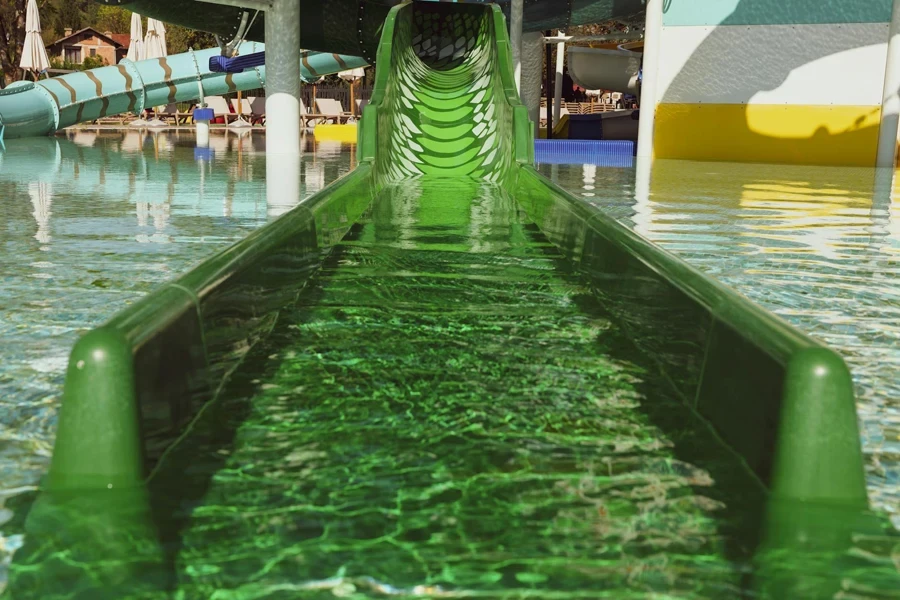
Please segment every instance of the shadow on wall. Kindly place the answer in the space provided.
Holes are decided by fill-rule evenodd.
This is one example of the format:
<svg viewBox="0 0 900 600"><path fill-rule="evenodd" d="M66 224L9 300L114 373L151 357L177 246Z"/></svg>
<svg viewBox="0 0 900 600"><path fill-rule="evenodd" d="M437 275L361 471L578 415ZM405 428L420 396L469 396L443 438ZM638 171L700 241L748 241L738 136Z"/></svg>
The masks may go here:
<svg viewBox="0 0 900 600"><path fill-rule="evenodd" d="M818 0L724 0L712 3L693 0L666 0L664 4L666 29L660 73L674 73L661 78L662 95L657 114L656 156L663 158L873 166L875 160L891 0L873 0L866 2L822 2Z"/></svg>

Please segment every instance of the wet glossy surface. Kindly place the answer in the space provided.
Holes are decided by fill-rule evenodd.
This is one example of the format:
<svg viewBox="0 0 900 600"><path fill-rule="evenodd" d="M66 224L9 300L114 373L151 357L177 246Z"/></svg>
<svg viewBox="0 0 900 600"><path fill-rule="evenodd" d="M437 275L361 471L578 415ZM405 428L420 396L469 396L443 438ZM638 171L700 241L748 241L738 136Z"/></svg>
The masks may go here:
<svg viewBox="0 0 900 600"><path fill-rule="evenodd" d="M510 198L495 186L474 181L424 179L384 189L370 211L335 248L294 309L283 312L271 338L236 373L217 406L159 468L159 478L189 469L195 482L210 477L208 489L173 503L190 507L177 556L178 588L188 597L208 597L215 591L257 597L400 596L536 595L543 598L638 598L653 590L681 598L714 598L736 594L748 546L732 535L761 488L679 402L571 267ZM180 485L161 493L175 499L186 492Z"/></svg>
<svg viewBox="0 0 900 600"><path fill-rule="evenodd" d="M14 140L0 154L0 249L3 261L0 273L0 415L0 588L4 577L2 565L21 543L22 507L48 466L68 352L78 336L161 284L181 274L214 252L245 236L285 207L266 207L264 136L213 132L210 156L196 156L191 134L76 131L73 138ZM301 195L308 196L350 170L356 156L337 145L316 145L309 139L301 166Z"/></svg>
<svg viewBox="0 0 900 600"><path fill-rule="evenodd" d="M137 138L131 133L126 139L88 140L56 147L44 139L17 154L12 143L0 160L0 210L3 254L0 338L0 538L0 564L20 544L24 509L49 457L65 357L78 334L266 221L262 138L240 142L232 134L211 163L196 160L190 138ZM870 171L660 162L648 195L634 187L635 171L560 166L541 169L567 189L597 203L629 225L841 351L854 370L869 471L869 491L877 508L898 513L898 396L899 235L897 202L874 188ZM701 594L733 584L739 566L720 560L722 516L691 499L719 493L685 461L673 463L666 445L625 464L644 478L615 506L676 546L688 587ZM572 301L579 289L545 255L528 268L545 271L546 288L532 295L564 336L546 344L580 343L586 331L602 333L617 353L616 331L600 313ZM488 589L490 585L558 587L528 567L474 570L462 557L455 572L436 574L436 558L417 571L406 564L419 560L407 551L403 577L376 580L405 589L415 585ZM257 566L216 575L216 565L227 558L226 543L215 537L215 509L191 526L195 548L180 559L184 583L202 591L213 585L233 586L237 575L249 576ZM287 436L323 436L325 429L309 431L292 425L295 415L261 379L235 395L234 403L256 393L278 417L259 414L249 421L245 458L284 450L277 445L254 444L252 432L270 426ZM415 235L390 234L384 246L425 258L466 246L459 227L419 223L406 208L397 213ZM635 589L666 589L672 574L639 552L653 550L653 543L615 527L603 530L619 560L633 567ZM321 149L303 158L305 194L313 193L351 167L352 153ZM362 260L357 243L347 243L346 263L330 264L320 286L321 293L340 291L342 272L403 270L390 253L371 263ZM571 441L578 451L557 461L529 447L510 464L528 469L591 470L582 446L597 430ZM215 480L223 486L265 482L268 470L300 473L323 457L313 452L249 472L227 468ZM674 443L669 427L626 403L615 414L632 440L657 439ZM342 372L339 329L295 329L276 342L301 348L323 332L335 335L335 352L302 360ZM372 581L341 571L305 573L331 594L357 587L361 593L375 594ZM258 358L278 379L274 385L302 386L310 374L291 369L280 350ZM447 330L447 349L416 366L433 372L460 347L458 361L474 356L453 341L465 341L470 332ZM276 518L262 522L260 538L295 549L311 540L280 529ZM877 540L861 548L877 562L889 566L899 554L890 541ZM395 432L386 403L372 419L376 446ZM326 308L308 306L296 316L327 324L341 321ZM473 422L496 423L510 414L475 405ZM576 386L581 372L565 362L552 365L553 374ZM236 502L266 504L266 487L235 493ZM375 328L386 317L375 312L352 315L349 322ZM640 377L640 365L633 356L616 357L628 377ZM581 493L576 502L558 510L583 515L593 495ZM435 322L411 322L410 338L435 332ZM467 505L460 498L439 496L435 501L450 513ZM599 521L590 514L569 529L582 537ZM368 299L391 300L393 286L367 289ZM352 532L367 531L368 521L354 513L347 522ZM503 320L478 335L508 335ZM527 526L530 519L507 507L504 515ZM360 439L331 440L322 441L359 449ZM342 475L326 468L313 486ZM711 556L713 568L697 568L696 557ZM411 468L412 490L428 490L424 485ZM335 545L336 556L345 555L355 541ZM690 510L673 509L684 490ZM540 406L524 405L522 412L540 418ZM362 353L379 349L378 341L353 348ZM408 368L386 354L380 360L394 368ZM439 412L420 416L438 425L445 416ZM376 380L392 390L389 369ZM375 469L384 455L375 453L365 466ZM350 497L361 488L352 485L336 493ZM409 286L427 295L433 282ZM498 371L473 370L486 378L505 374ZM496 240L480 249L469 247L479 259ZM654 459L675 467L655 471ZM377 212L356 236L374 227ZM468 543L472 532L446 543ZM388 545L397 538L386 534L375 537ZM405 552L420 540L393 546ZM504 431L492 443L513 439ZM537 449L561 442L540 440ZM211 507L228 505L209 496ZM334 515L312 514L321 523ZM434 291L445 284L439 271ZM669 490L662 494L647 477ZM533 236L524 220L518 229ZM521 325L537 332L539 323ZM453 397L454 407L469 400ZM632 510L648 504L650 513ZM475 280L488 287L491 277ZM380 556L397 559L390 549Z"/></svg>
<svg viewBox="0 0 900 600"><path fill-rule="evenodd" d="M606 169L589 166L542 166L540 171L576 195L599 206L646 237L668 249L837 350L845 357L854 375L863 443L868 462L868 482L871 502L877 509L891 513L895 526L900 527L900 199L892 189L890 173L878 176L868 169L657 161L650 180L642 173L635 188L635 169Z"/></svg>

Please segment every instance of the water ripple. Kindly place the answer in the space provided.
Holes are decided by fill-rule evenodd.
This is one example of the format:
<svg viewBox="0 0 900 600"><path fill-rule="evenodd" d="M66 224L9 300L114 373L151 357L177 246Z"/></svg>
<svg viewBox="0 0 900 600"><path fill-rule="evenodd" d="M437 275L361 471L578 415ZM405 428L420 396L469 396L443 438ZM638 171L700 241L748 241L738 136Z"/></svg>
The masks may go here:
<svg viewBox="0 0 900 600"><path fill-rule="evenodd" d="M900 190L892 182L893 173L854 168L751 165L660 160L654 163L649 185L635 186L635 169L600 169L589 166L542 166L542 171L574 194L592 193L591 201L646 237L662 245L842 353L854 375L871 502L878 509L889 513L895 526L900 528L900 255Z"/></svg>

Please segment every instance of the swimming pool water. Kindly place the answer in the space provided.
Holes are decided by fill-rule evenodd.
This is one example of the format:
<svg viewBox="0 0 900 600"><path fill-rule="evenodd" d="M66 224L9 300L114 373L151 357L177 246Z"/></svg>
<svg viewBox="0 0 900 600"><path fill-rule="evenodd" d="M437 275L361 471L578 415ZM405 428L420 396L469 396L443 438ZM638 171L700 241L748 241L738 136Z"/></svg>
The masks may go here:
<svg viewBox="0 0 900 600"><path fill-rule="evenodd" d="M66 358L78 334L104 321L122 307L266 222L275 211L266 206L263 136L214 135L212 160L195 155L191 135L76 131L72 140L33 140L10 143L0 157L0 226L3 257L0 299L0 475L0 589L5 575L2 564L21 543L25 510L48 463ZM900 209L888 183L876 186L872 172L860 169L808 168L657 161L650 181L630 169L602 169L578 166L542 166L543 172L571 191L600 206L647 237L668 248L843 353L854 372L872 501L876 508L893 514L895 525L900 526L900 270ZM310 195L352 168L356 157L351 147L309 144L301 166L303 195ZM279 407L274 391L262 395Z"/></svg>
<svg viewBox="0 0 900 600"><path fill-rule="evenodd" d="M900 190L893 186L893 173L851 168L656 161L650 174L630 169L600 169L590 166L543 165L540 171L568 190L605 210L642 235L668 249L838 351L848 363L854 376L871 503L891 515L895 527L900 528Z"/></svg>
<svg viewBox="0 0 900 600"><path fill-rule="evenodd" d="M161 478L183 471L183 461L220 464L209 474L194 468L192 477L211 479L201 498L181 498L172 504L189 507L177 562L179 590L189 598L223 594L377 597L381 595L576 598L636 598L654 590L674 598L712 598L736 594L746 557L732 547L726 515L741 514L738 500L760 495L759 484L672 395L585 284L506 193L489 183L423 179L383 189L366 216L336 247L293 309L280 315L276 332L226 387L215 415L206 415L189 442L158 467ZM684 458L685 443L717 468L715 476ZM159 495L178 497L180 485ZM212 432L235 431L230 441Z"/></svg>
<svg viewBox="0 0 900 600"><path fill-rule="evenodd" d="M265 223L275 211L266 206L264 136L221 132L212 136L211 155L195 156L193 136L182 134L75 130L70 140L43 138L11 141L0 155L0 341L0 588L5 576L2 565L22 542L16 524L24 517L22 509L48 465L68 353L79 335L105 321L121 308ZM316 145L309 139L301 167L301 192L306 197L353 168L355 158L338 145Z"/></svg>

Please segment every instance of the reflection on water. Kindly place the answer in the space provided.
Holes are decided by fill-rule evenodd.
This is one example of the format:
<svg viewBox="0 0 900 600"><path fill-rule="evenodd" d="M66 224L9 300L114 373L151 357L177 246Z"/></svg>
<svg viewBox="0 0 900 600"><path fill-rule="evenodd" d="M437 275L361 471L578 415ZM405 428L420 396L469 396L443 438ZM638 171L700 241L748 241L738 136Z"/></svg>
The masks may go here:
<svg viewBox="0 0 900 600"><path fill-rule="evenodd" d="M892 187L892 173L875 174L868 169L655 161L650 172L645 162L634 169L605 169L586 166L543 166L540 170L573 193L602 208L639 232L841 352L854 373L864 448L867 456L870 499L876 508L891 512L894 524L900 529L900 288L900 199Z"/></svg>
<svg viewBox="0 0 900 600"><path fill-rule="evenodd" d="M155 566L146 577L115 578L124 588L116 597L137 597L143 586L171 582L180 597L377 597L386 595L437 597L640 598L659 592L669 598L737 598L759 573L747 561L760 534L761 486L672 393L668 383L608 311L601 292L617 287L601 275L589 287L507 193L485 183L421 179L384 190L305 287L296 304L284 308L271 336L251 350L224 387L220 398L156 466L148 495L165 504L132 519L114 520L118 543L144 553L120 552L101 564L77 560L85 555L67 548L55 553L49 513L43 528L29 528L30 545L18 554L15 585L33 584L57 598L73 591L32 567L79 573L84 586L96 585L107 568L137 570L136 558ZM799 570L804 585L833 587L827 576L837 566L849 598L879 598L890 583L890 539L866 531L870 540L856 540L853 553L777 554L763 564ZM157 559L148 515L154 515L169 560ZM559 230L584 243L576 217L557 222ZM114 530L93 517L70 522L98 525L87 532Z"/></svg>
<svg viewBox="0 0 900 600"><path fill-rule="evenodd" d="M180 274L219 248L243 236L286 207L266 205L264 138L250 133L214 135L209 153L195 153L191 135L76 131L70 140L22 140L9 143L0 157L0 241L3 253L0 293L0 479L0 589L5 578L2 564L20 544L25 507L49 457L57 407L68 351L76 337L160 283ZM900 262L900 203L892 192L890 179L877 181L869 170L657 161L651 176L640 163L636 185L635 170L556 165L543 171L571 191L600 206L642 233L839 350L847 359L855 375L871 497L875 506L894 513L894 523L900 527ZM352 167L354 155L340 145L308 147L300 168L301 196L316 192ZM424 243L454 243L454 231L417 225L412 210L397 204L396 248L409 251ZM474 203L470 222L492 225L485 206ZM477 235L471 251L486 252L490 243ZM265 399L280 410L278 395L264 390ZM316 455L284 466L299 469ZM285 370L285 381L307 374Z"/></svg>
<svg viewBox="0 0 900 600"><path fill-rule="evenodd" d="M423 178L380 191L370 210L339 244L270 337L236 372L215 409L194 425L193 432L159 466L159 496L171 499L185 524L176 560L179 593L190 599L247 594L253 597L435 597L638 598L655 591L672 598L716 598L738 594L746 556L730 536L741 501L759 495L759 486L674 397L584 283L505 191L483 182ZM186 492L182 475L189 467L199 493Z"/></svg>
<svg viewBox="0 0 900 600"><path fill-rule="evenodd" d="M211 136L209 153L196 153L191 134L75 130L68 139L11 140L0 155L0 249L3 267L0 271L0 403L0 590L5 578L4 562L20 543L22 494L33 490L49 461L57 410L68 352L78 336L112 316L116 311L267 221L264 137L246 132L240 135L229 132ZM351 169L356 154L326 145L320 152L310 139L301 160L300 197L308 196Z"/></svg>

